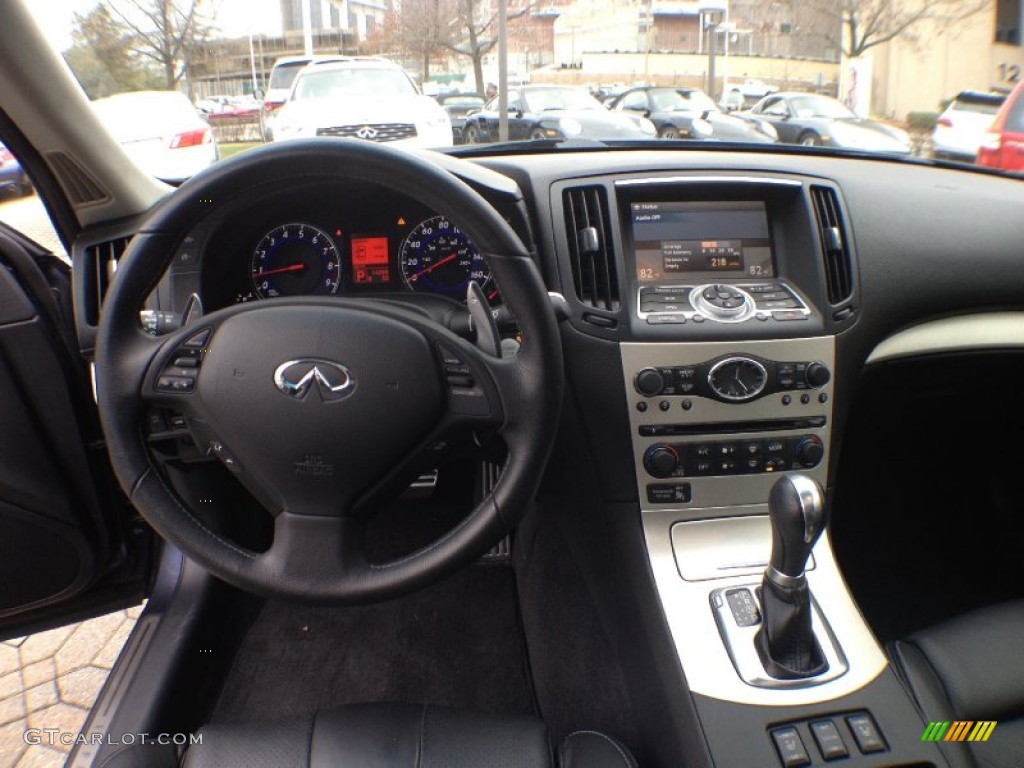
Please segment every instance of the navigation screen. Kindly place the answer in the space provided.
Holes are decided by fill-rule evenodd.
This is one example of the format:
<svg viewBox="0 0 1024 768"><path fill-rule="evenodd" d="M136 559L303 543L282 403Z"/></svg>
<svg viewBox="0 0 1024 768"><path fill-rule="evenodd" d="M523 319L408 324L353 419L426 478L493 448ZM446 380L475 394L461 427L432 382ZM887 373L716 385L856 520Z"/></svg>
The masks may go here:
<svg viewBox="0 0 1024 768"><path fill-rule="evenodd" d="M633 202L630 207L638 281L643 282L691 282L695 280L718 280L726 277L739 278L774 277L767 213L764 202Z"/></svg>

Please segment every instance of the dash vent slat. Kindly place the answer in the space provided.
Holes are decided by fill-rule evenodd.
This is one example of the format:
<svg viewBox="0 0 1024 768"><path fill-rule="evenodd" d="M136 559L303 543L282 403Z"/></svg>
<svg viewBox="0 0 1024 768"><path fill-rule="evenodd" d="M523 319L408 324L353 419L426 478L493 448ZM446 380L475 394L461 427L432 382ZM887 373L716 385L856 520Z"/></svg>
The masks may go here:
<svg viewBox="0 0 1024 768"><path fill-rule="evenodd" d="M615 262L606 189L598 186L572 188L564 192L564 204L568 240L574 287L577 298L584 304L600 310L618 311L620 307L619 280Z"/></svg>
<svg viewBox="0 0 1024 768"><path fill-rule="evenodd" d="M89 324L94 326L98 325L103 301L116 272L118 262L128 245L129 238L117 238L113 240L87 246L85 250L85 261L87 273L92 276L91 284L86 286L86 319Z"/></svg>
<svg viewBox="0 0 1024 768"><path fill-rule="evenodd" d="M851 298L853 290L852 264L848 236L836 191L830 187L820 186L811 186L811 194L816 216L824 263L829 303L836 306Z"/></svg>

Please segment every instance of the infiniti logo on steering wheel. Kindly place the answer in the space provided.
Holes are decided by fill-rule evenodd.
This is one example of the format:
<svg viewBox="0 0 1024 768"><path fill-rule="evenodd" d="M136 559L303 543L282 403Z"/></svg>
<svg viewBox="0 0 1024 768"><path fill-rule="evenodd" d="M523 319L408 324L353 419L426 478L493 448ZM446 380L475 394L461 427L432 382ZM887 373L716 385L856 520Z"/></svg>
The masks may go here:
<svg viewBox="0 0 1024 768"><path fill-rule="evenodd" d="M351 395L355 391L356 380L346 367L336 362L319 359L300 359L286 362L280 365L274 373L274 383L279 390L286 395L301 400L315 387L319 393L321 400L327 402L341 400Z"/></svg>

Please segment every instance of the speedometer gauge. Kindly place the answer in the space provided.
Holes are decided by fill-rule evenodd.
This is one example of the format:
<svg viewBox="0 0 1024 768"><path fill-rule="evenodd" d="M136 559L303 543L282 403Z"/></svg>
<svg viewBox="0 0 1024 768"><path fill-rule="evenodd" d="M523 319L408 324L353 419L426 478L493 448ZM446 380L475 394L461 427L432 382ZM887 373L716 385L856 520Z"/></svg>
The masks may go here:
<svg viewBox="0 0 1024 768"><path fill-rule="evenodd" d="M400 252L400 265L403 279L410 289L444 294L459 298L464 298L468 283L473 279L487 291L491 280L489 268L475 246L463 232L444 216L435 216L420 223L414 228L402 244Z"/></svg>
<svg viewBox="0 0 1024 768"><path fill-rule="evenodd" d="M280 226L267 233L258 244L251 259L251 278L256 293L262 298L295 295L335 294L341 282L341 263L338 250L333 240L322 230L304 223L292 223Z"/></svg>

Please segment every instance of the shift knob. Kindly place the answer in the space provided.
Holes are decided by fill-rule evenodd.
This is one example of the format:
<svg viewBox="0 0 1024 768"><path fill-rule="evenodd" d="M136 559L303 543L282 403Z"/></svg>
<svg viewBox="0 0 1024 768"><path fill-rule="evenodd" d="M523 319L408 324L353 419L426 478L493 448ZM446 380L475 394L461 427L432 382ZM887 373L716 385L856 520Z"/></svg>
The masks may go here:
<svg viewBox="0 0 1024 768"><path fill-rule="evenodd" d="M805 475L795 474L781 477L772 488L769 498L769 515L772 531L772 548L768 573L770 578L774 573L792 579L800 578L804 573L811 550L822 532L824 525L825 511L824 494L819 483Z"/></svg>

